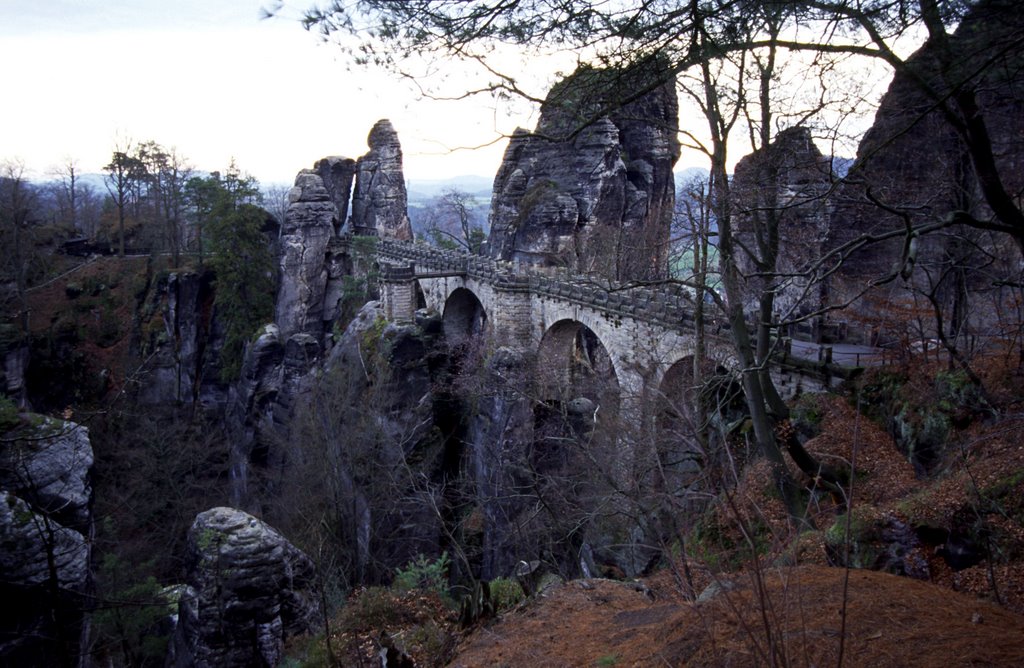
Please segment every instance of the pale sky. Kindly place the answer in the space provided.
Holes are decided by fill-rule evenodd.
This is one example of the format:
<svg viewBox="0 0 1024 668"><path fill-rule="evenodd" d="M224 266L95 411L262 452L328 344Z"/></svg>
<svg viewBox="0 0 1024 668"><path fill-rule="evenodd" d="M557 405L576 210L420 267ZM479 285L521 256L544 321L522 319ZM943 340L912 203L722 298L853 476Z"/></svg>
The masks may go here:
<svg viewBox="0 0 1024 668"><path fill-rule="evenodd" d="M533 127L530 109L509 110L488 100L445 102L423 100L407 85L381 72L349 71L338 48L301 29L294 9L287 17L260 21L260 8L270 0L0 0L0 60L3 64L3 101L0 105L0 159L22 159L31 175L39 177L68 158L76 159L82 172L101 172L120 136L139 141L153 140L186 156L194 167L205 170L223 169L231 158L263 183L291 182L298 170L329 154L357 157L366 152L366 134L379 118L390 118L403 145L407 179L438 179L467 174L494 175L506 142L481 150L451 152L447 149L489 143L520 125Z"/></svg>
<svg viewBox="0 0 1024 668"><path fill-rule="evenodd" d="M265 184L292 182L297 171L328 155L360 156L367 151L366 134L379 118L391 119L404 149L406 178L415 180L438 179L470 174L491 177L497 171L506 142L503 138L518 126L535 128L537 111L521 100L516 106L486 98L444 102L423 99L411 85L381 71L349 68L340 49L303 30L297 18L314 0L290 0L279 18L260 20L261 9L273 0L0 0L0 61L3 65L0 110L0 160L21 159L32 177L43 178L56 166L74 158L81 172L101 172L119 139L153 140L184 155L193 167L207 171L225 168L230 160ZM518 74L519 82L541 97L558 69L572 71L574 54L551 55L550 62L510 51L497 60L503 70ZM465 64L444 62L429 80L454 92L472 88L473 75ZM698 153L686 150L676 169L706 164ZM873 98L883 91L889 75L867 75L876 87ZM700 130L706 122L683 114L681 127ZM840 155L852 156L856 140L833 150ZM873 112L868 103L857 131L865 130ZM491 143L486 149L451 151ZM747 151L735 149L732 162Z"/></svg>

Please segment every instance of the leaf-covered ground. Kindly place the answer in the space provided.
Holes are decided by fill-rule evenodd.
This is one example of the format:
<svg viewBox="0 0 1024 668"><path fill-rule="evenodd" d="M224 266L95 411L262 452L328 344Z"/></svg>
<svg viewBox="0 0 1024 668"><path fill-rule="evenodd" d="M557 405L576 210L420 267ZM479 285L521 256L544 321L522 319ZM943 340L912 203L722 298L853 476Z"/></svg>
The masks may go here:
<svg viewBox="0 0 1024 668"><path fill-rule="evenodd" d="M841 655L845 666L1024 666L1024 616L978 598L912 579L872 571L850 570L848 586L844 587L845 569L817 566L766 568L760 588L752 572L736 574L718 595L703 603L687 603L674 598L652 598L622 583L605 580L569 581L465 638L450 665L459 667L666 666L754 666L759 665L836 666Z"/></svg>
<svg viewBox="0 0 1024 668"><path fill-rule="evenodd" d="M719 592L706 601L695 603L681 561L645 580L646 594L628 584L602 580L569 582L466 636L450 666L648 666L797 665L900 666L1024 666L1024 379L1006 359L996 356L976 364L988 394L982 399L944 366L878 370L864 379L855 393L811 399L817 433L804 444L821 461L850 468L853 487L840 496L821 489L807 500L816 530L795 532L773 490L767 466L757 462L746 468L736 489L704 518L714 530L691 534L686 565L694 592ZM912 465L907 448L937 424L944 431L929 468ZM722 546L744 546L752 548L728 554Z"/></svg>

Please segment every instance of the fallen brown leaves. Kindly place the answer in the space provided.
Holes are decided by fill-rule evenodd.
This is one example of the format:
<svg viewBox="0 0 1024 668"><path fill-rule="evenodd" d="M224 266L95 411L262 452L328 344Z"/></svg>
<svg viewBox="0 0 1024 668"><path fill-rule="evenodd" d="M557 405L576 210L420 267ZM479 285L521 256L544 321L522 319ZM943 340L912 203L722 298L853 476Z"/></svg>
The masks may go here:
<svg viewBox="0 0 1024 668"><path fill-rule="evenodd" d="M836 665L842 640L846 666L906 666L1019 665L1024 661L1024 617L997 606L926 583L870 571L852 571L844 609L842 569L804 566L763 571L763 589L756 586L750 573L737 575L732 585L704 604L650 600L622 583L598 580L570 582L488 627L477 630L461 644L452 665L467 668L487 666L748 666L776 663L794 666Z"/></svg>

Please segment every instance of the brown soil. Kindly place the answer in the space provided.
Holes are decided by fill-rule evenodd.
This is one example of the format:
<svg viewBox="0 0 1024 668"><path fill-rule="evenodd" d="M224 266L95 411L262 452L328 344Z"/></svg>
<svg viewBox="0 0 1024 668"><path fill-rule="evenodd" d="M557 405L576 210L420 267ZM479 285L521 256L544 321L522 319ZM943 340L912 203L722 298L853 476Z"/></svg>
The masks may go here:
<svg viewBox="0 0 1024 668"><path fill-rule="evenodd" d="M65 276L29 291L28 296L31 311L30 328L33 335L43 335L62 326L74 326L82 336L76 347L84 355L91 371L96 372L105 369L110 373L110 391L115 392L120 389L128 373L130 332L135 306L134 292L145 279L148 257L119 258L115 257L99 257ZM86 293L72 298L67 295L66 287L72 283L82 286L109 284L105 292L98 295ZM102 317L118 324L117 335L104 340L100 334Z"/></svg>
<svg viewBox="0 0 1024 668"><path fill-rule="evenodd" d="M687 603L671 598L654 599L623 583L606 580L584 580L565 583L463 639L451 667L670 666L749 666L760 665L829 666L850 666L1024 666L1024 617L999 606L927 583L872 571L850 570L848 593L843 597L845 570L814 565L766 571L763 597L759 596L749 574L704 603ZM844 601L847 626L843 629Z"/></svg>

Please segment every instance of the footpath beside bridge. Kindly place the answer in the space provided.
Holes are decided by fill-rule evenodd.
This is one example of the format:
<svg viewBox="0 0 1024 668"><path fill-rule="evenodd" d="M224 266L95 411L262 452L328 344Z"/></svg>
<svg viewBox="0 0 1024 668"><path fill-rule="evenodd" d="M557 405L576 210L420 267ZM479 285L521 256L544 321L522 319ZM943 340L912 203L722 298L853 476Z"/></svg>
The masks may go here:
<svg viewBox="0 0 1024 668"><path fill-rule="evenodd" d="M620 406L628 413L642 414L644 402L663 394L666 378L679 374L690 375L696 342L693 299L684 287L674 283L636 286L612 283L608 280L528 268L489 258L407 242L380 239L353 241L353 237L340 237L332 242L334 253L354 253L358 245L378 264L381 299L387 319L399 323L412 323L416 309L425 307L443 314L445 336L453 343L462 343L476 337L491 347L505 346L534 355L549 369L568 365L574 343L582 328L588 329L606 351L620 395ZM771 369L784 395L820 389L849 374L850 369L781 355ZM724 368L736 368L736 358L725 322L710 316L706 321L707 357Z"/></svg>

